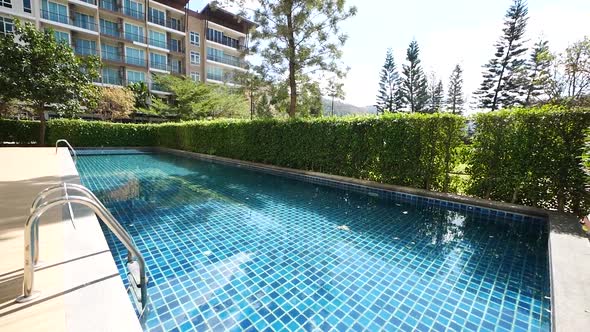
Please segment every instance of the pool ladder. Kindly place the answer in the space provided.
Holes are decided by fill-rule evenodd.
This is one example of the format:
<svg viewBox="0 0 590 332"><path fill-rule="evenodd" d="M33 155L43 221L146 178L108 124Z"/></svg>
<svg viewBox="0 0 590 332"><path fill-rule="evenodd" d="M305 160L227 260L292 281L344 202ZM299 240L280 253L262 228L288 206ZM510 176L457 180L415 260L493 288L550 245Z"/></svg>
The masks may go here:
<svg viewBox="0 0 590 332"><path fill-rule="evenodd" d="M56 206L73 203L83 205L92 209L102 221L124 245L128 251L127 262L129 285L128 291L132 296L134 304L141 318L147 307L148 302L146 268L145 260L133 242L130 236L108 210L90 190L82 185L67 183L63 183L45 189L38 194L33 202L30 214L25 224L24 270L23 289L23 295L16 299L17 302L27 302L38 297L40 292L34 290L34 268L38 267L39 249L39 219L46 212ZM64 191L62 196L44 201L47 197L53 193Z"/></svg>

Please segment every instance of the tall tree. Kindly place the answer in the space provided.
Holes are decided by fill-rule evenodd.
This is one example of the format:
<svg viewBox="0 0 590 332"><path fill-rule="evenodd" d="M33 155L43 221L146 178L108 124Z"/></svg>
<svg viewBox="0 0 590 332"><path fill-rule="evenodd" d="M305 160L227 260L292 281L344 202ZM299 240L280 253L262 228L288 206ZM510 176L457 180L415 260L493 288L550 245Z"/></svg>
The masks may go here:
<svg viewBox="0 0 590 332"><path fill-rule="evenodd" d="M543 95L548 88L548 84L550 84L551 72L550 72L553 60L553 56L549 50L548 41L539 40L535 45L531 54L528 65L528 71L526 91L524 106L530 106L539 100L537 99Z"/></svg>
<svg viewBox="0 0 590 332"><path fill-rule="evenodd" d="M100 98L97 106L94 112L100 115L103 120L111 120L115 119L128 118L131 113L134 111L135 99L134 93L130 90L125 88L111 87L105 87L100 89Z"/></svg>
<svg viewBox="0 0 590 332"><path fill-rule="evenodd" d="M567 87L567 96L571 99L577 99L584 96L586 94L590 94L590 37L584 37L584 39L575 43L567 48L564 59L566 87Z"/></svg>
<svg viewBox="0 0 590 332"><path fill-rule="evenodd" d="M328 85L326 89L327 94L331 99L331 108L330 113L333 117L334 115L334 104L335 98L339 100L344 98L345 94L343 88L344 83L341 82L336 78L333 77L328 80Z"/></svg>
<svg viewBox="0 0 590 332"><path fill-rule="evenodd" d="M429 100L427 110L428 113L435 113L441 111L444 103L444 91L443 84L441 80L437 80L436 76L432 73L431 81L428 87Z"/></svg>
<svg viewBox="0 0 590 332"><path fill-rule="evenodd" d="M57 42L51 29L43 31L39 30L31 23L22 24L16 20L14 34L0 35L0 100L18 99L27 102L33 107L40 120L39 145L45 145L45 130L46 126L45 109L50 105L59 112L65 112L69 113L79 111L82 105L93 109L98 97L98 88L91 82L98 77L99 60L95 57L80 58L76 56L70 46L65 43Z"/></svg>
<svg viewBox="0 0 590 332"><path fill-rule="evenodd" d="M392 50L388 48L386 55L385 62L381 70L379 84L379 88L377 98L376 107L378 112L383 113L387 111L390 112L398 111L399 101L395 98L399 99L399 76L393 55Z"/></svg>
<svg viewBox="0 0 590 332"><path fill-rule="evenodd" d="M310 73L329 72L343 78L346 72L339 61L342 54L341 49L348 37L340 31L339 23L356 14L356 7L346 7L345 0L257 0L258 6L254 11L253 19L259 24L259 28L252 33L253 50L259 53L263 60L263 65L267 67L269 73L275 73L278 82L286 76L289 88L289 102L288 113L290 117L295 117L299 93L298 86L302 84L297 79L309 77Z"/></svg>
<svg viewBox="0 0 590 332"><path fill-rule="evenodd" d="M485 70L483 75L484 79L478 91L475 93L479 95L479 106L493 111L503 107L510 107L523 103L525 89L523 85L522 74L525 69L526 62L523 56L527 49L523 45L523 39L528 18L528 10L526 1L522 0L513 0L513 3L508 10L505 16L503 34L500 39L495 45L496 51L493 58L484 66Z"/></svg>
<svg viewBox="0 0 590 332"><path fill-rule="evenodd" d="M457 64L454 69L450 77L449 82L449 87L447 101L447 106L450 111L454 114L461 114L463 107L464 103L463 92L463 74L461 66Z"/></svg>
<svg viewBox="0 0 590 332"><path fill-rule="evenodd" d="M403 102L408 108L409 106L411 112L421 112L425 111L428 101L428 85L427 80L421 66L419 58L419 46L415 40L410 43L410 44L407 50L407 55L406 59L409 63L403 65L403 76L401 86Z"/></svg>

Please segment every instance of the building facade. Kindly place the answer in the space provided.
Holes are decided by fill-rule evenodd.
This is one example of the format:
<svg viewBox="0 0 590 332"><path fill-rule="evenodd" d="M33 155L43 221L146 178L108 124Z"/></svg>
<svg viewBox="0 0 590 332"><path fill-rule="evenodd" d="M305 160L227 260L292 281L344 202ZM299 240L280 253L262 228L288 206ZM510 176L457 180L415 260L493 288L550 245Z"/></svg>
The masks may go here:
<svg viewBox="0 0 590 332"><path fill-rule="evenodd" d="M251 22L220 9L213 10L208 4L200 13L187 8L189 0L0 0L0 33L12 33L14 19L33 23L40 29L53 28L55 39L70 44L76 54L82 56L95 55L100 57L103 65L99 84L107 86L122 86L137 82L145 82L151 91L157 94L168 94L151 82L154 74L187 75L195 81L230 84L234 71L244 71L244 59L249 30L256 26Z"/></svg>

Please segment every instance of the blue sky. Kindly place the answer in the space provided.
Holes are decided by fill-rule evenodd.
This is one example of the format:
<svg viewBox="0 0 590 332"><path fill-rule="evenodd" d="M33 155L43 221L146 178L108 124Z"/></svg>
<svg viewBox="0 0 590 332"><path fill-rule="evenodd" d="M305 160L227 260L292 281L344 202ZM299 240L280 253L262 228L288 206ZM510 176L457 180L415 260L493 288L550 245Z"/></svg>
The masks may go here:
<svg viewBox="0 0 590 332"><path fill-rule="evenodd" d="M435 72L438 77L442 78L445 85L455 64L460 63L464 67L465 91L468 98L477 88L481 80L482 67L494 53L493 45L500 35L505 12L512 2L511 0L419 0L405 1L383 0L348 0L347 4L357 6L358 14L342 24L342 30L348 33L349 38L343 50L344 54L343 59L344 63L351 68L347 77L344 81L346 94L345 101L355 105L362 106L374 104L378 83L378 76L388 47L393 49L394 57L399 69L405 60L405 51L412 39L416 39L421 49L421 58L424 70L428 74ZM529 22L526 37L532 44L542 36L547 39L553 52L562 52L568 45L590 34L590 0L529 0ZM192 0L188 6L192 9L201 9L208 1Z"/></svg>

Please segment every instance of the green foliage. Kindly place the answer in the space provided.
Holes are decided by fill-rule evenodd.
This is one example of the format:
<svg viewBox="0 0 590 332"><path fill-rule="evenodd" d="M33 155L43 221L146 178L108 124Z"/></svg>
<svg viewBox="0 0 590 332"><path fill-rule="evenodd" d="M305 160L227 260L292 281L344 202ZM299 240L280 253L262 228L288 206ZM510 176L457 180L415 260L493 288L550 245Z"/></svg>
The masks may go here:
<svg viewBox="0 0 590 332"><path fill-rule="evenodd" d="M342 55L341 48L344 44L348 36L340 31L339 23L356 14L356 7L347 8L344 0L335 1L329 0L259 0L258 5L254 10L253 20L259 24L259 28L252 33L253 48L263 59L263 64L267 72L274 74L278 78L288 77L289 97L290 95L288 113L290 117L296 116L296 109L299 105L298 100L300 79L311 73L327 72L342 77L346 73L339 61ZM244 4L244 0L234 0Z"/></svg>
<svg viewBox="0 0 590 332"><path fill-rule="evenodd" d="M15 35L7 34L0 37L0 99L5 100L16 99L30 103L35 109L41 119L40 132L40 144L43 145L45 125L43 114L45 107L51 105L59 112L66 113L72 113L80 111L81 106L95 107L98 96L97 87L91 82L97 78L100 62L97 57L91 57L81 58L76 56L68 44L56 41L51 28L44 31L38 30L33 23L22 24L16 20L15 25Z"/></svg>
<svg viewBox="0 0 590 332"><path fill-rule="evenodd" d="M37 142L39 130L39 121L22 121L0 119L0 146L4 143L12 143L20 145L27 145L34 144Z"/></svg>
<svg viewBox="0 0 590 332"><path fill-rule="evenodd" d="M485 198L578 213L587 212L590 208L590 198L584 188L586 179L581 164L581 160L584 147L585 131L590 125L590 110L567 110L560 108L545 107L537 109L519 109L481 114L476 115L476 130L473 142L473 150L470 162L469 172L473 181L468 193Z"/></svg>
<svg viewBox="0 0 590 332"><path fill-rule="evenodd" d="M479 103L481 108L489 109L493 111L503 108L517 106L523 103L523 95L525 90L525 81L521 79L526 71L526 62L522 55L527 51L523 39L528 19L528 8L525 0L513 0L513 4L509 8L505 16L503 34L499 40L495 45L496 51L493 58L485 65L484 79L479 89L476 93L479 97Z"/></svg>
<svg viewBox="0 0 590 332"><path fill-rule="evenodd" d="M144 82L136 82L128 85L127 88L133 92L135 101L135 108L141 109L145 109L149 108L152 96L149 90L148 85Z"/></svg>
<svg viewBox="0 0 590 332"><path fill-rule="evenodd" d="M138 146L155 146L157 142L157 126L146 124L125 124L95 121L73 120L60 119L48 121L47 140L48 144L53 145L59 139L67 139L74 147L101 147Z"/></svg>
<svg viewBox="0 0 590 332"><path fill-rule="evenodd" d="M186 77L178 77L170 75L159 75L154 78L156 83L174 94L174 102L169 105L165 105L161 103L156 103L155 107L164 113L178 115L184 120L200 119L208 117L247 117L249 114L249 107L248 102L242 93L225 85L197 83Z"/></svg>
<svg viewBox="0 0 590 332"><path fill-rule="evenodd" d="M407 50L407 58L408 64L404 64L402 72L403 76L401 86L402 100L406 107L408 107L411 112L425 112L429 98L428 93L428 82L421 66L421 62L419 58L419 46L415 40L410 43L410 44Z"/></svg>
<svg viewBox="0 0 590 332"><path fill-rule="evenodd" d="M400 79L394 59L392 49L387 49L386 58L380 74L378 95L377 96L376 108L379 113L399 111L402 107L401 93L399 92L400 88Z"/></svg>
<svg viewBox="0 0 590 332"><path fill-rule="evenodd" d="M445 114L430 115L412 114L392 114L379 117L345 118L339 119L259 120L251 121L225 120L189 122L180 124L166 124L160 126L160 145L184 150L301 169L310 170L401 185L442 190L448 180L448 171L454 167L455 162L453 150L461 143L464 121L461 117Z"/></svg>

